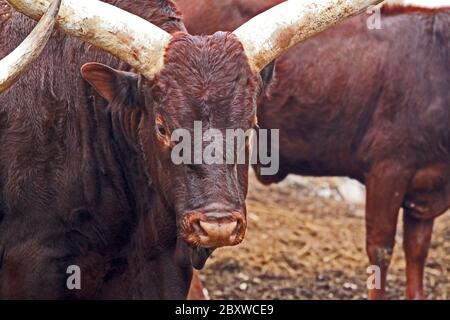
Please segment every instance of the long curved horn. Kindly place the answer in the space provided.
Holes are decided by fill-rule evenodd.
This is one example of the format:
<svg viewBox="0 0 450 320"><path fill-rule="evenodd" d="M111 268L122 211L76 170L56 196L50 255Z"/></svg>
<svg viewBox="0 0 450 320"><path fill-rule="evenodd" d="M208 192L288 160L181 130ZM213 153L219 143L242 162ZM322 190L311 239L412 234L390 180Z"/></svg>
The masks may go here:
<svg viewBox="0 0 450 320"><path fill-rule="evenodd" d="M57 21L59 28L67 34L77 37L117 57L130 65L147 78L152 79L155 74L163 68L165 48L171 39L171 35L153 24L135 15L103 2L95 0L64 0ZM7 0L15 9L36 20L42 15L51 0Z"/></svg>
<svg viewBox="0 0 450 320"><path fill-rule="evenodd" d="M243 45L253 71L258 72L284 52L296 44L334 25L344 19L359 13L368 7L382 2L382 0L289 0L266 11L255 17L243 25L233 32L240 40Z"/></svg>
<svg viewBox="0 0 450 320"><path fill-rule="evenodd" d="M54 0L44 15L34 29L18 47L0 61L0 93L4 91L17 81L21 74L23 74L40 55L52 33L61 4L61 0Z"/></svg>

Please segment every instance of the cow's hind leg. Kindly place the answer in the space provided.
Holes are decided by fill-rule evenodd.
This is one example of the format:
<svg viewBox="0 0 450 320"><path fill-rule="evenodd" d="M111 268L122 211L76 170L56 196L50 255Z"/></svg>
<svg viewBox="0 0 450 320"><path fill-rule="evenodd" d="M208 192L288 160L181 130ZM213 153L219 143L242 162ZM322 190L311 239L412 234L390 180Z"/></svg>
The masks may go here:
<svg viewBox="0 0 450 320"><path fill-rule="evenodd" d="M418 219L412 215L410 209L405 209L404 218L404 248L406 260L406 272L407 282L406 299L424 299L425 297L423 286L423 277L425 264L431 240L434 219L430 219L424 220Z"/></svg>
<svg viewBox="0 0 450 320"><path fill-rule="evenodd" d="M368 299L385 299L386 278L391 259L395 241L396 229L399 211L411 176L408 170L394 162L384 162L376 165L372 168L366 178L367 195L366 212L366 246L370 263L378 272L374 275L378 278L369 289Z"/></svg>

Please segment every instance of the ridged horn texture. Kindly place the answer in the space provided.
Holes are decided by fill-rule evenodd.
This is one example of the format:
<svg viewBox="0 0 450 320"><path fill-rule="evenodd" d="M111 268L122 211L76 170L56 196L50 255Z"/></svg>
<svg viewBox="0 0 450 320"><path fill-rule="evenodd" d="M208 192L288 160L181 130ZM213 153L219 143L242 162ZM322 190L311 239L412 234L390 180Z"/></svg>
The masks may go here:
<svg viewBox="0 0 450 320"><path fill-rule="evenodd" d="M171 35L148 21L114 6L97 0L63 0L57 21L58 27L67 34L81 39L86 42L106 51L127 63L148 79L152 79L163 67L165 49L171 39ZM36 20L42 16L49 4L50 0L7 0L15 9Z"/></svg>
<svg viewBox="0 0 450 320"><path fill-rule="evenodd" d="M382 2L382 0L288 0L266 11L255 17L243 25L233 32L239 39L243 45L250 64L253 71L258 72L288 49L302 41L332 26L346 18L358 14L370 6Z"/></svg>
<svg viewBox="0 0 450 320"><path fill-rule="evenodd" d="M52 33L61 4L61 0L54 0L50 5L46 11L45 15L41 18L39 22L33 30L19 46L4 58L0 60L0 93L4 91L14 84L19 79L22 74L28 70L34 61L38 58L45 46Z"/></svg>

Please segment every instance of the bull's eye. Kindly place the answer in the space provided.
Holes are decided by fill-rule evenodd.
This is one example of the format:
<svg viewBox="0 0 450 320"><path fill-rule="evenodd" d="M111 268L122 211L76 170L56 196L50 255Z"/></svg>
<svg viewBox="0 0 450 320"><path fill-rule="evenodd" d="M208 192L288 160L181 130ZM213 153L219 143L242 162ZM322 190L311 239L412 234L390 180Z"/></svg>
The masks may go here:
<svg viewBox="0 0 450 320"><path fill-rule="evenodd" d="M162 124L157 124L157 129L159 134L164 136L164 134L165 136L167 132L165 128Z"/></svg>

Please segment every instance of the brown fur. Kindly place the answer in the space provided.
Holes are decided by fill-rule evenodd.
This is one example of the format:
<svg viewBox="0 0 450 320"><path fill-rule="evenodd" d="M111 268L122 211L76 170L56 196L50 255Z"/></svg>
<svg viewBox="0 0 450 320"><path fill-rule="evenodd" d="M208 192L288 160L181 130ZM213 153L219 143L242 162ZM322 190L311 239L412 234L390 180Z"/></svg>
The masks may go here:
<svg viewBox="0 0 450 320"><path fill-rule="evenodd" d="M182 298L186 293L191 270L178 268L173 260L174 239L167 234L177 234L169 219L146 214L150 207L158 206L158 201L151 203L151 190L139 170L127 171L129 166L138 166L138 158L129 153L124 156L120 139L120 133L114 130L106 103L80 77L79 68L85 61L101 61L115 67L128 68L116 59L77 40L55 32L43 54L30 71L12 88L0 96L0 185L1 189L0 206L0 246L4 253L0 269L0 296L4 298L123 298L127 297ZM162 1L114 1L116 5L157 23L168 31L184 28L173 8ZM0 31L0 56L7 55L31 30L35 23L15 12ZM78 264L82 271L82 290L70 292L65 286L66 269L69 264ZM167 284L175 289L165 291ZM156 271L159 277L151 276Z"/></svg>
<svg viewBox="0 0 450 320"><path fill-rule="evenodd" d="M191 34L211 34L217 31L233 31L250 18L266 10L275 5L285 0L271 0L267 1L255 0L249 0L245 1L237 0L223 0L219 1L215 0L193 0L174 0L185 17L184 21L188 29Z"/></svg>
<svg viewBox="0 0 450 320"><path fill-rule="evenodd" d="M366 26L367 14L354 17L292 49L278 60L276 66L276 77L269 94L261 99L258 110L259 125L263 128L280 128L280 173L276 176L258 176L263 183L279 182L290 173L319 176L349 176L367 184L367 249L371 264L381 265L383 275L383 289L370 291L370 298L384 297L385 277L390 258L385 253L392 252L399 208L405 208L405 248L407 263L408 287L407 298L420 298L424 296L422 282L423 268L431 236L432 220L450 207L450 89L450 10L394 6L382 9L382 30L369 30ZM253 15L232 19L225 6L217 11L218 2L211 3L211 11L214 16L213 23L207 26L196 19L196 9L192 15L188 5L181 8L188 30L199 32L197 25L209 32L225 28L234 29ZM203 15L208 16L210 8L203 6ZM219 24L228 17L226 24ZM195 9L195 1L189 1ZM262 1L269 5L273 1Z"/></svg>

